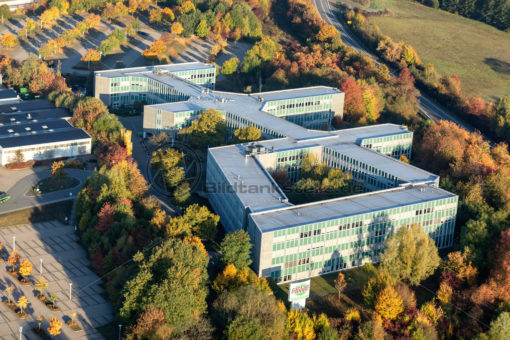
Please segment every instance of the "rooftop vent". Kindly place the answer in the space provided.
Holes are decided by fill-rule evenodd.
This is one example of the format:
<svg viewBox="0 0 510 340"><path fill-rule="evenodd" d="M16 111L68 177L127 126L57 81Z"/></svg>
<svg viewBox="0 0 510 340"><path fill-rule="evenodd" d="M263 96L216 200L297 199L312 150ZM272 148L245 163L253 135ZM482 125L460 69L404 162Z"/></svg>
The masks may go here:
<svg viewBox="0 0 510 340"><path fill-rule="evenodd" d="M19 133L14 133L15 136L19 136Z"/></svg>
<svg viewBox="0 0 510 340"><path fill-rule="evenodd" d="M30 131L32 129L29 127L25 127L26 132L27 131Z"/></svg>
<svg viewBox="0 0 510 340"><path fill-rule="evenodd" d="M17 120L13 117L11 117L10 120L11 122L15 122Z"/></svg>
<svg viewBox="0 0 510 340"><path fill-rule="evenodd" d="M28 114L27 112L26 117L27 120L31 120L32 118L31 114L29 112Z"/></svg>
<svg viewBox="0 0 510 340"><path fill-rule="evenodd" d="M30 133L35 134L37 133L37 131L33 131Z"/></svg>
<svg viewBox="0 0 510 340"><path fill-rule="evenodd" d="M49 129L49 132L53 132L54 130L53 129Z"/></svg>
<svg viewBox="0 0 510 340"><path fill-rule="evenodd" d="M13 133L15 131L11 129L8 129L9 134L10 133Z"/></svg>
<svg viewBox="0 0 510 340"><path fill-rule="evenodd" d="M42 129L48 129L48 126L46 125L42 125Z"/></svg>

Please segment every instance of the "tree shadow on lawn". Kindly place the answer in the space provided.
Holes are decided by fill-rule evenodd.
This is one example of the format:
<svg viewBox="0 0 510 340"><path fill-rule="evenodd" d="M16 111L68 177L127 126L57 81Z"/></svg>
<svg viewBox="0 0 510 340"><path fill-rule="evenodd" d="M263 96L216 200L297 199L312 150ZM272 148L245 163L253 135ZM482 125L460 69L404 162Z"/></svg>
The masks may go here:
<svg viewBox="0 0 510 340"><path fill-rule="evenodd" d="M485 58L484 63L488 65L493 71L504 74L509 75L510 75L510 63L494 58Z"/></svg>

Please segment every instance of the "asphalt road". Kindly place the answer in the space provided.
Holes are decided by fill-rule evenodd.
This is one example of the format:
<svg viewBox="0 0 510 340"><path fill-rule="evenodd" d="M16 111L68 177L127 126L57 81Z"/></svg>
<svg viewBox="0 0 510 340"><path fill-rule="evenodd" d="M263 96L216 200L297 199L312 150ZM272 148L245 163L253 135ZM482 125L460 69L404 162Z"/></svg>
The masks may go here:
<svg viewBox="0 0 510 340"><path fill-rule="evenodd" d="M5 187L1 189L4 190L12 197L9 201L0 204L0 214L38 206L56 202L76 197L85 180L91 173L91 171L72 169L65 169L65 172L70 176L78 179L81 182L75 187L70 189L34 196L28 196L27 194L31 188L41 180L50 176L50 171L49 167L33 168L31 173L17 180L7 191ZM4 181L9 181L8 177L14 179L13 177L2 176ZM16 170L1 169L4 171L15 172Z"/></svg>
<svg viewBox="0 0 510 340"><path fill-rule="evenodd" d="M312 0L321 17L329 24L337 28L341 34L342 40L345 44L366 55L372 59L376 64L383 63L378 57L371 53L353 36L344 27L337 17L338 8L328 0ZM423 95L418 95L419 102L418 109L434 121L445 120L451 121L464 128L469 131L474 131L474 128L465 122L456 117L436 103L430 98L430 97ZM390 73L395 76L394 72Z"/></svg>

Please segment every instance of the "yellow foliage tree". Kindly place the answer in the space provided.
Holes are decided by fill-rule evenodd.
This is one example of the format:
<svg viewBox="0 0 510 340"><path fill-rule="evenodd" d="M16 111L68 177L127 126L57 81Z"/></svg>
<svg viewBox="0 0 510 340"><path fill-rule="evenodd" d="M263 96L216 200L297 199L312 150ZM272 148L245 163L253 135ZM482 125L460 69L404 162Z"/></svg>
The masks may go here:
<svg viewBox="0 0 510 340"><path fill-rule="evenodd" d="M361 320L361 318L359 310L354 307L352 307L348 309L345 314L345 320L348 321L355 321L357 322Z"/></svg>
<svg viewBox="0 0 510 340"><path fill-rule="evenodd" d="M207 252L203 243L199 237L195 236L186 236L183 241L185 243L192 244L190 245L195 245L201 250L203 254L207 255Z"/></svg>
<svg viewBox="0 0 510 340"><path fill-rule="evenodd" d="M339 35L339 33L335 27L331 25L323 25L319 31L316 36L317 40L323 42L333 38L338 35Z"/></svg>
<svg viewBox="0 0 510 340"><path fill-rule="evenodd" d="M316 338L316 335L314 329L314 323L312 319L308 315L305 311L297 309L298 310L291 310L287 315L287 328L289 329L292 338L304 340L312 340Z"/></svg>
<svg viewBox="0 0 510 340"><path fill-rule="evenodd" d="M1 43L4 47L11 48L15 47L18 43L18 40L16 36L8 32L4 34L1 39Z"/></svg>
<svg viewBox="0 0 510 340"><path fill-rule="evenodd" d="M50 335L55 336L61 334L62 322L57 319L56 317L52 317L50 321L50 327L47 329L50 334Z"/></svg>
<svg viewBox="0 0 510 340"><path fill-rule="evenodd" d="M186 0L181 6L181 10L183 13L187 13L195 10L196 9L194 3L192 1L188 0Z"/></svg>
<svg viewBox="0 0 510 340"><path fill-rule="evenodd" d="M171 33L178 35L180 35L183 31L183 25L178 22L176 22L172 24L171 29Z"/></svg>
<svg viewBox="0 0 510 340"><path fill-rule="evenodd" d="M39 280L35 285L35 286L38 290L42 292L42 291L48 287L48 283L44 278L42 275Z"/></svg>
<svg viewBox="0 0 510 340"><path fill-rule="evenodd" d="M63 161L56 161L52 163L51 169L51 173L52 177L57 178L61 177L65 175L64 171L64 167L65 165Z"/></svg>
<svg viewBox="0 0 510 340"><path fill-rule="evenodd" d="M163 20L170 21L174 21L175 19L175 15L173 11L170 8L166 7L162 10L162 16Z"/></svg>
<svg viewBox="0 0 510 340"><path fill-rule="evenodd" d="M444 306L450 303L453 292L452 288L444 281L440 284L439 290L437 292L437 297L438 299L443 305Z"/></svg>
<svg viewBox="0 0 510 340"><path fill-rule="evenodd" d="M248 284L255 284L262 291L270 291L270 289L266 279L264 278L260 278L252 271L247 267L245 267L240 270L236 268L234 264L228 264L225 268L222 273L219 274L213 283L213 288L216 292L220 293L226 290L232 290Z"/></svg>
<svg viewBox="0 0 510 340"><path fill-rule="evenodd" d="M27 307L28 303L28 299L24 296L21 296L18 300L17 304L20 309L22 314L23 314L23 309Z"/></svg>
<svg viewBox="0 0 510 340"><path fill-rule="evenodd" d="M437 325L440 319L444 316L444 312L442 308L440 307L436 307L436 305L433 301L429 301L429 302L424 303L420 309L429 319L434 325Z"/></svg>
<svg viewBox="0 0 510 340"><path fill-rule="evenodd" d="M394 288L390 286L386 286L378 295L376 300L375 307L376 312L382 317L386 319L394 320L399 314L403 312L403 303L402 299Z"/></svg>
<svg viewBox="0 0 510 340"><path fill-rule="evenodd" d="M55 6L51 8L46 10L41 14L40 18L41 24L45 26L46 27L51 27L54 23L54 21L60 17L60 10Z"/></svg>
<svg viewBox="0 0 510 340"><path fill-rule="evenodd" d="M19 273L24 276L28 276L31 274L33 267L31 263L26 259L24 259L21 264L19 269Z"/></svg>

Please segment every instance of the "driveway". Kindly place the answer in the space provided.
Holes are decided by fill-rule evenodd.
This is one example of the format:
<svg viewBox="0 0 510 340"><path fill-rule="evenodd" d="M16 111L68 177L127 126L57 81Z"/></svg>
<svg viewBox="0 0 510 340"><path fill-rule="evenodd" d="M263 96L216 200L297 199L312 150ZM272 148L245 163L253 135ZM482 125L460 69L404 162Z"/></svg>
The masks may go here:
<svg viewBox="0 0 510 340"><path fill-rule="evenodd" d="M35 196L26 196L30 189L41 180L50 176L51 172L49 166L44 166L31 169L15 170L11 170L4 168L0 168L0 190L5 191L11 196L10 200L4 203L0 204L0 214L56 202L64 200L70 197L76 197L85 180L92 172L90 171L74 169L64 169L69 176L76 178L80 181L79 185L73 188Z"/></svg>

